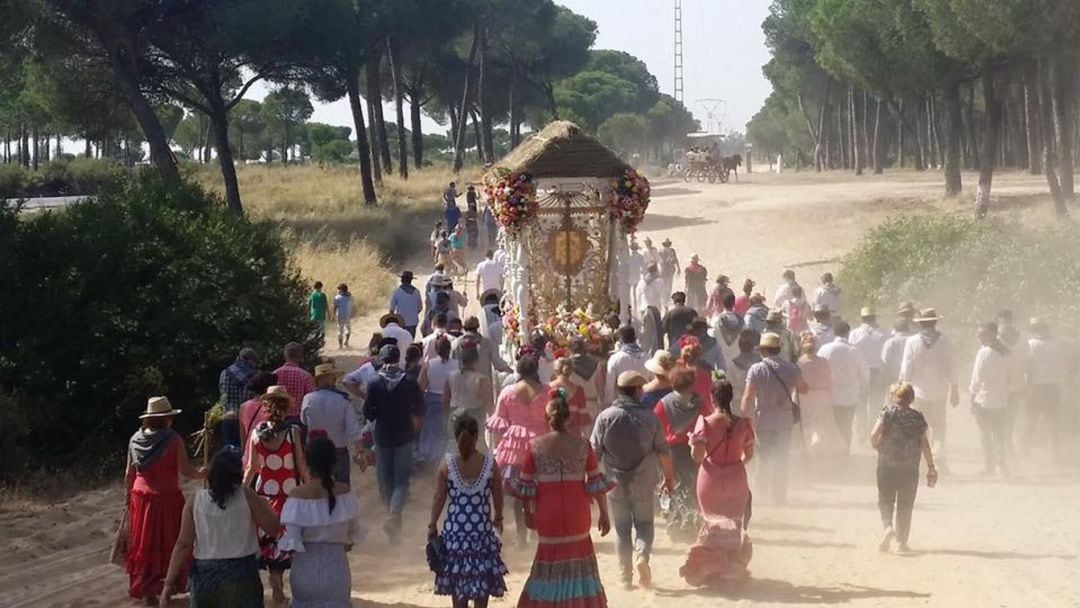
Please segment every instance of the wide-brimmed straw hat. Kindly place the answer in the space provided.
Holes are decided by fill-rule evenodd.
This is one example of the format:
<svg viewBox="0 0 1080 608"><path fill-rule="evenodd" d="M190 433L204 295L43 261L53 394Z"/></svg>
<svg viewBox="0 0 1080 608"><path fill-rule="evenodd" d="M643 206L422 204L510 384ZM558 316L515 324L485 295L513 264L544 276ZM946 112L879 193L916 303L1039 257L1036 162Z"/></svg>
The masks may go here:
<svg viewBox="0 0 1080 608"><path fill-rule="evenodd" d="M918 323L929 322L936 322L941 320L941 317L937 315L936 309L932 308L921 309L918 316L913 320Z"/></svg>
<svg viewBox="0 0 1080 608"><path fill-rule="evenodd" d="M167 397L160 396L148 398L146 410L139 418L143 419L155 417L162 417L175 416L183 411L179 409L174 409Z"/></svg>
<svg viewBox="0 0 1080 608"><path fill-rule="evenodd" d="M918 311L912 301L905 301L900 304L899 308L896 314L900 316L914 316Z"/></svg>
<svg viewBox="0 0 1080 608"><path fill-rule="evenodd" d="M866 318L867 317L876 317L877 315L876 309L868 306L869 307L863 307L860 312L860 317Z"/></svg>
<svg viewBox="0 0 1080 608"><path fill-rule="evenodd" d="M759 349L764 349L768 348L777 349L781 348L781 342L780 337L777 333L767 332L761 335L759 345Z"/></svg>
<svg viewBox="0 0 1080 608"><path fill-rule="evenodd" d="M452 278L446 275L436 275L431 278L431 283L433 287L446 287L451 286L453 282Z"/></svg>
<svg viewBox="0 0 1080 608"><path fill-rule="evenodd" d="M274 395L289 398L291 399L291 396L288 391L286 387L282 385L274 385L269 387L266 391L266 395Z"/></svg>
<svg viewBox="0 0 1080 608"><path fill-rule="evenodd" d="M671 245L672 243L673 242L669 239L665 238L665 239L661 244L661 245L666 247Z"/></svg>
<svg viewBox="0 0 1080 608"><path fill-rule="evenodd" d="M1032 317L1029 322L1029 329L1036 331L1044 331L1048 329L1049 325L1047 321L1042 317Z"/></svg>
<svg viewBox="0 0 1080 608"><path fill-rule="evenodd" d="M619 375L617 379L617 384L619 388L643 387L646 383L646 379L639 373L635 371L626 371Z"/></svg>
<svg viewBox="0 0 1080 608"><path fill-rule="evenodd" d="M645 369L654 374L659 375L664 375L674 368L677 362L676 357L666 350L658 350L644 365Z"/></svg>
<svg viewBox="0 0 1080 608"><path fill-rule="evenodd" d="M333 363L326 363L315 366L314 377L317 379L326 376L337 376L340 374Z"/></svg>
<svg viewBox="0 0 1080 608"><path fill-rule="evenodd" d="M396 313L390 313L383 314L380 319L379 324L381 328L385 328L389 323L395 323L400 326L404 326L404 321L402 317Z"/></svg>

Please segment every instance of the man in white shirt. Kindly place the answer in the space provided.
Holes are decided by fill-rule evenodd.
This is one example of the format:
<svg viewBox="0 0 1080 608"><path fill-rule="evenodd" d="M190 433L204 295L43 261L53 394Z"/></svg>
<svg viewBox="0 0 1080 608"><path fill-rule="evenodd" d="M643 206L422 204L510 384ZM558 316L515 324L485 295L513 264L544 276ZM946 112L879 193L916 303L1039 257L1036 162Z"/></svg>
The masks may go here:
<svg viewBox="0 0 1080 608"><path fill-rule="evenodd" d="M869 371L869 383L864 407L857 408L855 419L857 437L861 440L869 437L869 432L885 402L885 393L888 387L882 379L882 360L881 356L888 334L878 326L876 309L870 307L863 307L860 312L862 324L851 332L849 341L851 345L858 349L863 356Z"/></svg>
<svg viewBox="0 0 1080 608"><path fill-rule="evenodd" d="M653 264L648 264L644 273L638 283L636 296L638 307L636 311L641 328L641 346L650 354L664 347L662 334L661 317L661 311L665 307L666 299L664 292L664 283L657 266Z"/></svg>
<svg viewBox="0 0 1080 608"><path fill-rule="evenodd" d="M865 395L869 382L869 371L862 353L854 346L848 343L848 338L851 331L849 323L841 321L834 326L835 337L833 341L820 347L818 355L829 362L831 374L833 413L837 428L844 440L849 452L852 436L852 426L857 406L865 402Z"/></svg>
<svg viewBox="0 0 1080 608"><path fill-rule="evenodd" d="M797 285L796 276L793 270L788 269L783 272L783 281L777 289L773 299L773 309L779 309L793 297L792 290Z"/></svg>
<svg viewBox="0 0 1080 608"><path fill-rule="evenodd" d="M832 313L837 314L842 313L841 298L841 289L834 284L833 274L829 273L824 273L821 278L822 285L815 291L811 303L814 307L821 306L827 307Z"/></svg>
<svg viewBox="0 0 1080 608"><path fill-rule="evenodd" d="M435 344L438 338L447 334L447 327L449 320L446 313L439 312L435 314L432 320L433 331L422 339L423 355L423 362L438 356L436 351Z"/></svg>
<svg viewBox="0 0 1080 608"><path fill-rule="evenodd" d="M672 247L672 243L669 239L665 239L662 243L662 249L658 251L659 263L659 268L664 285L664 294L665 298L664 305L662 312L666 313L670 308L670 298L673 292L674 281L675 277L682 274L682 270L677 253Z"/></svg>
<svg viewBox="0 0 1080 608"><path fill-rule="evenodd" d="M921 330L906 341L901 364L900 380L912 384L915 394L915 408L923 413L930 427L932 440L939 445L934 451L942 471L947 471L945 460L945 451L947 428L946 404L952 407L959 406L959 395L956 383L951 342L935 328L940 318L932 307L922 310L914 320Z"/></svg>
<svg viewBox="0 0 1080 608"><path fill-rule="evenodd" d="M1048 323L1040 317L1032 318L1029 326L1030 336L1027 342L1027 393L1025 430L1023 440L1023 448L1026 453L1037 441L1040 421L1045 421L1050 447L1055 458L1060 458L1058 418L1061 396L1061 385L1065 377L1065 368L1063 354L1058 343L1051 334Z"/></svg>
<svg viewBox="0 0 1080 608"><path fill-rule="evenodd" d="M476 268L477 279L476 294L478 301L483 293L489 290L503 291L503 266L494 260L494 251L489 249L486 253L485 259L480 262Z"/></svg>
<svg viewBox="0 0 1080 608"><path fill-rule="evenodd" d="M984 475L993 475L998 468L1004 476L1009 474L1005 456L1005 432L1011 381L1012 353L998 338L998 327L993 322L981 325L978 334L980 346L975 358L969 388L972 399L972 410L980 430L985 462Z"/></svg>
<svg viewBox="0 0 1080 608"><path fill-rule="evenodd" d="M643 241L645 248L643 254L644 260L644 264L646 267L651 264L659 265L661 260L660 259L659 252L654 245L650 237L646 237Z"/></svg>
<svg viewBox="0 0 1080 608"><path fill-rule="evenodd" d="M618 344L616 350L608 359L605 392L601 397L601 402L605 408L613 401L617 394L617 378L625 372L632 371L637 372L647 379L651 379L654 375L646 369L645 364L650 358L637 343L637 333L632 327L625 325L617 329Z"/></svg>
<svg viewBox="0 0 1080 608"><path fill-rule="evenodd" d="M395 313L389 313L382 315L379 323L382 329L383 338L388 338L395 339L400 350L404 352L407 347L412 344L414 338L412 334L403 327L403 321L401 316Z"/></svg>
<svg viewBox="0 0 1080 608"><path fill-rule="evenodd" d="M894 322L891 335L883 344L880 356L882 363L881 371L883 384L887 388L899 381L904 349L907 341L914 334L910 321L901 317Z"/></svg>
<svg viewBox="0 0 1080 608"><path fill-rule="evenodd" d="M834 341L836 337L833 326L834 321L832 317L832 310L825 306L815 306L813 311L814 319L809 325L809 329L814 336L819 348Z"/></svg>

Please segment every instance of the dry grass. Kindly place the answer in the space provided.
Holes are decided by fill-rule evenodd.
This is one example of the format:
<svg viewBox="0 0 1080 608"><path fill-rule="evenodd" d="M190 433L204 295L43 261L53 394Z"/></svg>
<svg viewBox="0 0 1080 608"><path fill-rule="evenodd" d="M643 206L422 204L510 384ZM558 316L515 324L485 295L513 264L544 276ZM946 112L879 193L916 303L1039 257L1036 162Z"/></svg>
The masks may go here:
<svg viewBox="0 0 1080 608"><path fill-rule="evenodd" d="M357 312L382 306L396 284L394 268L426 250L430 227L440 213L441 194L447 183L455 178L447 166L411 172L409 181L386 175L377 190L379 206L364 206L357 168L350 166L319 167L312 165L247 165L237 167L240 187L246 210L252 217L280 222L294 244L291 257L303 276L312 281L321 280L331 295L337 283L347 283L357 302ZM215 192L222 193L221 178L214 165L193 165L189 169L198 181ZM457 178L459 182L467 182L479 176L479 170L469 170Z"/></svg>

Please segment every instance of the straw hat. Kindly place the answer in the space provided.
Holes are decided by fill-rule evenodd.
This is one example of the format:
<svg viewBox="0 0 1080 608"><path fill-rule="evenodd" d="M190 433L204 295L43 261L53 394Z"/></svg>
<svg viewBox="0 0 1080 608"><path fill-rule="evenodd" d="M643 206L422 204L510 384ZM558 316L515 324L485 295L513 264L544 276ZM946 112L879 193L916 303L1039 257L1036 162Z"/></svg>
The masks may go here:
<svg viewBox="0 0 1080 608"><path fill-rule="evenodd" d="M287 390L285 386L281 385L275 385L269 387L266 392L267 395L273 395L285 397L291 397Z"/></svg>
<svg viewBox="0 0 1080 608"><path fill-rule="evenodd" d="M780 336L777 333L767 332L762 335L759 344L759 348L762 349L768 348L777 349L781 348Z"/></svg>
<svg viewBox="0 0 1080 608"><path fill-rule="evenodd" d="M317 380L322 377L331 375L336 376L340 374L336 369L334 363L326 363L315 366L314 376Z"/></svg>
<svg viewBox="0 0 1080 608"><path fill-rule="evenodd" d="M665 240L661 243L663 247L668 247L672 245L672 241L670 241L670 239L665 238Z"/></svg>
<svg viewBox="0 0 1080 608"><path fill-rule="evenodd" d="M900 316L914 316L918 312L914 305L913 301L905 301L900 304L899 308L896 314Z"/></svg>
<svg viewBox="0 0 1080 608"><path fill-rule="evenodd" d="M918 317L913 320L918 323L929 322L936 322L941 320L934 308L928 308L920 310Z"/></svg>
<svg viewBox="0 0 1080 608"><path fill-rule="evenodd" d="M627 371L619 375L617 382L618 387L622 388L641 387L646 384L646 380L642 375L635 371Z"/></svg>
<svg viewBox="0 0 1080 608"><path fill-rule="evenodd" d="M1036 331L1044 331L1048 329L1049 325L1046 320L1042 317L1032 317L1029 322L1029 329Z"/></svg>
<svg viewBox="0 0 1080 608"><path fill-rule="evenodd" d="M174 416L182 412L182 410L173 408L167 397L161 396L152 397L148 400L146 410L139 418L143 419L155 417L163 417Z"/></svg>
<svg viewBox="0 0 1080 608"><path fill-rule="evenodd" d="M448 287L452 285L453 281L449 276L443 275L436 275L431 278L431 283L433 287Z"/></svg>
<svg viewBox="0 0 1080 608"><path fill-rule="evenodd" d="M396 313L391 312L383 315L380 319L379 324L381 328L385 328L389 323L394 323L400 326L404 326L404 321L402 317Z"/></svg>
<svg viewBox="0 0 1080 608"><path fill-rule="evenodd" d="M645 369L654 374L663 375L672 370L676 364L676 358L669 352L665 350L658 350L650 360L646 361L644 365Z"/></svg>
<svg viewBox="0 0 1080 608"><path fill-rule="evenodd" d="M860 317L866 318L867 317L876 317L877 315L876 309L872 307L863 307L860 312Z"/></svg>

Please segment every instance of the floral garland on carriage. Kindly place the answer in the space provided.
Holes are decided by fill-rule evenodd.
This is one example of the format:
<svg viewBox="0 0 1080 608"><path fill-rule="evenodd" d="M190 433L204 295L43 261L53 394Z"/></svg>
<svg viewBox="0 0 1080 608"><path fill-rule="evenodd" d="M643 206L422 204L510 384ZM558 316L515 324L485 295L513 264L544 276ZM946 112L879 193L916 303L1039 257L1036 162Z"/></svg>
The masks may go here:
<svg viewBox="0 0 1080 608"><path fill-rule="evenodd" d="M627 234L634 234L643 220L651 199L651 189L648 179L634 169L627 169L621 177L612 180L607 202L610 216L612 220L619 221Z"/></svg>
<svg viewBox="0 0 1080 608"><path fill-rule="evenodd" d="M591 306L585 309L579 308L571 310L561 306L554 313L550 315L540 324L534 315L530 315L529 326L544 333L555 349L568 349L575 338L581 338L585 340L588 349L591 353L604 356L611 347L614 331L607 325L602 317L594 312ZM520 307L516 304L503 316L504 330L504 340L511 344L522 344L521 338Z"/></svg>
<svg viewBox="0 0 1080 608"><path fill-rule="evenodd" d="M517 234L521 228L536 217L539 210L536 183L532 174L527 172L515 172L504 169L497 169L484 180L484 195L490 202L496 221L510 233Z"/></svg>

